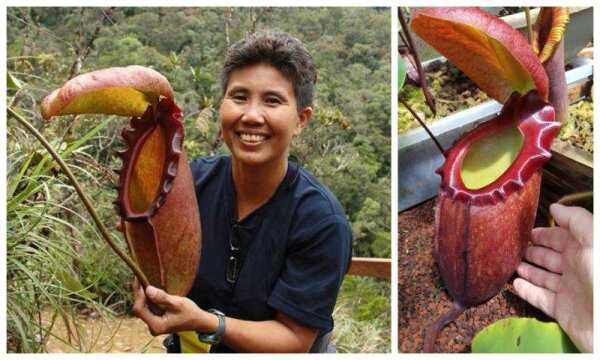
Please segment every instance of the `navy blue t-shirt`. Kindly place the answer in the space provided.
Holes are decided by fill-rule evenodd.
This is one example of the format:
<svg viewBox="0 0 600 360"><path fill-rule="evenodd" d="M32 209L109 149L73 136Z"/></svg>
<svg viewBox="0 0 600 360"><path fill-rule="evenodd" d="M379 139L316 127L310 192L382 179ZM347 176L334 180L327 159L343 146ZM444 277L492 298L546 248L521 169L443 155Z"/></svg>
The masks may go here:
<svg viewBox="0 0 600 360"><path fill-rule="evenodd" d="M320 336L333 329L332 314L339 289L351 258L351 230L343 210L334 195L308 172L290 161L285 178L269 201L238 222L237 218L236 197L231 171L231 158L227 155L194 160L190 164L194 181L200 212L203 239L200 264L194 284L188 296L203 309L215 308L234 318L253 321L272 320L279 311L306 326L320 330ZM231 254L230 237L233 232L241 244L241 266L235 283L227 280L227 268ZM212 351L231 351L225 345L221 344Z"/></svg>

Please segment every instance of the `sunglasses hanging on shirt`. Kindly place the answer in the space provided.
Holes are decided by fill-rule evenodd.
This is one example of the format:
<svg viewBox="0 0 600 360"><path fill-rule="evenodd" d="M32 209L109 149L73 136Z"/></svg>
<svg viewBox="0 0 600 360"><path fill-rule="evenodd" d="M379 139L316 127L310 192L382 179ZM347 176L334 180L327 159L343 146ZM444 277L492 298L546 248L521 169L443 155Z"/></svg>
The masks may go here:
<svg viewBox="0 0 600 360"><path fill-rule="evenodd" d="M228 262L226 273L226 278L229 283L233 284L237 281L239 274L241 266L241 258L242 232L243 228L238 223L234 223L230 230L229 238L230 252L230 256Z"/></svg>

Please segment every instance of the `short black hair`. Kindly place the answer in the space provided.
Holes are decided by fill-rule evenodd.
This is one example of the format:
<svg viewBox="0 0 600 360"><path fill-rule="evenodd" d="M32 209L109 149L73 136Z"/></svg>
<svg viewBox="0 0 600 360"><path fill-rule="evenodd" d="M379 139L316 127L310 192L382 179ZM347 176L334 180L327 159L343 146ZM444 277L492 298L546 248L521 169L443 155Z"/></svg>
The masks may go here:
<svg viewBox="0 0 600 360"><path fill-rule="evenodd" d="M269 64L281 72L292 84L297 105L299 111L313 104L314 90L317 79L317 72L312 57L300 40L287 34L280 32L267 31L250 34L243 39L232 45L228 50L221 78L222 93L225 93L232 72L241 68L261 63Z"/></svg>

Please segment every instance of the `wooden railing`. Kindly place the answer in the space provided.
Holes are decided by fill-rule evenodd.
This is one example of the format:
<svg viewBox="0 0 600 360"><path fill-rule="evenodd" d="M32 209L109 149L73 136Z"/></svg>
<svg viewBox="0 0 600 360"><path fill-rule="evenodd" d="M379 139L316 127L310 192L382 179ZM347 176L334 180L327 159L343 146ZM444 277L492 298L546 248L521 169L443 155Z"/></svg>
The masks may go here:
<svg viewBox="0 0 600 360"><path fill-rule="evenodd" d="M391 276L391 259L381 258L373 258L357 257L353 257L348 273L348 275L365 276L378 278L390 280Z"/></svg>

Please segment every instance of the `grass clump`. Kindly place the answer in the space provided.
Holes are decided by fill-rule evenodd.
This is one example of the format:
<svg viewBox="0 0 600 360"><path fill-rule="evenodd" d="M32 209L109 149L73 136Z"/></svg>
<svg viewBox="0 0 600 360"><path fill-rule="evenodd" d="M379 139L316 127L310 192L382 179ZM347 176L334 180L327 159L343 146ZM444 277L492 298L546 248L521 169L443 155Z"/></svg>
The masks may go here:
<svg viewBox="0 0 600 360"><path fill-rule="evenodd" d="M334 313L334 332L332 341L338 352L349 353L383 353L390 352L390 331L391 325L390 282L365 277L353 276L346 276L342 285Z"/></svg>

